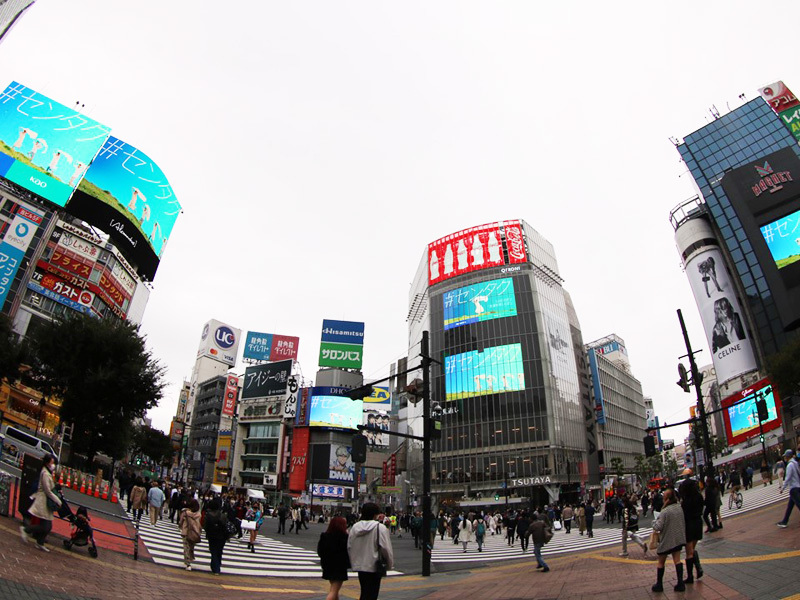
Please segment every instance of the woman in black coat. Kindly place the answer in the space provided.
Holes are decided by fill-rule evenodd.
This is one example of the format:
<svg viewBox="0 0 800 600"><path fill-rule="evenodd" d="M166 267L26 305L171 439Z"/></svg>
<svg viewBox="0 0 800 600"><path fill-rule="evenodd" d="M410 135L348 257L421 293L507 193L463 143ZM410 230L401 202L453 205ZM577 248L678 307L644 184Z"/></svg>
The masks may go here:
<svg viewBox="0 0 800 600"><path fill-rule="evenodd" d="M347 522L343 517L333 517L330 521L327 531L321 534L318 544L317 553L321 558L322 578L330 581L330 589L325 600L339 600L339 593L344 581L348 580L348 571L351 566L347 546L348 539Z"/></svg>

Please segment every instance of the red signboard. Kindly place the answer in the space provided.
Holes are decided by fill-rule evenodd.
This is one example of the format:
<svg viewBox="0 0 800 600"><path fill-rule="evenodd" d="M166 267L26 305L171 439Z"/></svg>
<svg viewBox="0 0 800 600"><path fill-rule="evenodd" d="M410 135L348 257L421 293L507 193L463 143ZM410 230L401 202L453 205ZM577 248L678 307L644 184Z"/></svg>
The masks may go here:
<svg viewBox="0 0 800 600"><path fill-rule="evenodd" d="M84 289L88 289L95 294L99 296L108 307L118 318L123 319L126 317L126 313L119 308L114 303L102 289L95 285L68 272L42 260L37 261L37 267L48 273L56 276L62 280L77 288Z"/></svg>
<svg viewBox="0 0 800 600"><path fill-rule="evenodd" d="M44 288L52 291L57 294L84 306L91 307L94 300L94 294L88 291L72 285L51 274L43 274L39 284Z"/></svg>
<svg viewBox="0 0 800 600"><path fill-rule="evenodd" d="M235 411L236 402L238 398L238 394L239 388L238 389L239 378L234 376L228 376L227 379L225 393L222 410L222 415L233 416Z"/></svg>
<svg viewBox="0 0 800 600"><path fill-rule="evenodd" d="M56 250L51 257L50 261L55 265L66 269L82 277L89 279L92 271L92 265L84 262L75 257L74 253L68 252L63 252Z"/></svg>
<svg viewBox="0 0 800 600"><path fill-rule="evenodd" d="M289 490L292 492L301 492L305 489L308 464L309 444L309 428L305 427L295 427L293 436L289 483Z"/></svg>
<svg viewBox="0 0 800 600"><path fill-rule="evenodd" d="M505 247L509 263L522 263L527 261L523 235L519 221L505 221L487 224L456 232L429 244L428 249L429 285L469 272L506 264L503 242L505 238Z"/></svg>
<svg viewBox="0 0 800 600"><path fill-rule="evenodd" d="M722 400L723 418L729 445L733 445L760 434L761 431L766 432L776 429L781 425L781 400L768 377L737 393ZM770 418L759 425L756 406L757 395L765 400L768 413Z"/></svg>
<svg viewBox="0 0 800 600"><path fill-rule="evenodd" d="M269 361L278 361L288 359L297 359L299 346L299 338L296 337L272 334L272 344Z"/></svg>
<svg viewBox="0 0 800 600"><path fill-rule="evenodd" d="M775 113L779 113L793 107L800 105L800 101L795 96L781 80L770 85L760 89L759 91L762 96L769 104Z"/></svg>

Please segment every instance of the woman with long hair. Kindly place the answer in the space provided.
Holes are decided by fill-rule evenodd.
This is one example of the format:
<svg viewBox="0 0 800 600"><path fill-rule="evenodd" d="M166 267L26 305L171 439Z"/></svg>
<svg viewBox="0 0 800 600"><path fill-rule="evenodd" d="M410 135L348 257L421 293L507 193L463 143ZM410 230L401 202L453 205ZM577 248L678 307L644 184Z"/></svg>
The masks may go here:
<svg viewBox="0 0 800 600"><path fill-rule="evenodd" d="M178 521L183 543L185 568L190 571L192 569L191 564L195 559L194 550L195 545L201 541L201 515L199 502L195 499L191 499L186 507L180 510Z"/></svg>
<svg viewBox="0 0 800 600"><path fill-rule="evenodd" d="M325 600L339 600L339 592L344 582L348 580L348 571L351 566L347 548L348 537L347 522L343 517L338 516L332 518L326 531L321 533L317 549L317 553L321 560L322 578L330 582L330 588Z"/></svg>
<svg viewBox="0 0 800 600"><path fill-rule="evenodd" d="M674 587L674 591L685 591L685 585L683 579L683 564L681 560L681 550L686 543L686 535L683 509L678 505L674 490L668 489L663 493L664 501L664 507L653 526L654 531L659 532L660 536L657 552L658 558L657 581L652 587L653 592L663 592L663 579L667 557L671 555L677 575L677 583Z"/></svg>
<svg viewBox="0 0 800 600"><path fill-rule="evenodd" d="M248 547L252 553L255 553L255 544L259 528L263 523L263 516L260 503L256 502L252 508L252 516L251 520L255 521L255 527L250 530Z"/></svg>

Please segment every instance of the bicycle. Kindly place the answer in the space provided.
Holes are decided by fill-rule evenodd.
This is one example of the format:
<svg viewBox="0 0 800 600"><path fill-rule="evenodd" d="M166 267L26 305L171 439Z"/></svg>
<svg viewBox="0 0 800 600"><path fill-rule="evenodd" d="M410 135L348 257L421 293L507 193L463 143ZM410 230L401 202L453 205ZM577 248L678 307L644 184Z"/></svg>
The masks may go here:
<svg viewBox="0 0 800 600"><path fill-rule="evenodd" d="M742 493L738 491L732 491L729 496L729 500L728 507L731 511L735 505L737 509L741 509L743 502L743 498Z"/></svg>

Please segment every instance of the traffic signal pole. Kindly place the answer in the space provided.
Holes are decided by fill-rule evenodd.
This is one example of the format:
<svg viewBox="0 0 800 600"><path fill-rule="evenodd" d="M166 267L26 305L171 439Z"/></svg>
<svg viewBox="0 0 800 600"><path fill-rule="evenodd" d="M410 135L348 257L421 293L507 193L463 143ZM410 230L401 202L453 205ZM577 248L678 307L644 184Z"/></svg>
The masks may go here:
<svg viewBox="0 0 800 600"><path fill-rule="evenodd" d="M707 417L703 400L701 388L701 380L692 349L681 310L679 308L677 312L686 346L692 380L696 392L699 415L700 426L705 457L706 472L708 476L713 476L713 461L708 430Z"/></svg>
<svg viewBox="0 0 800 600"><path fill-rule="evenodd" d="M431 576L432 539L431 532L431 482L432 475L431 470L431 428L430 367L432 361L429 355L429 331L422 331L421 354L423 373L423 439L423 496L422 500L423 516L423 539L422 576Z"/></svg>

